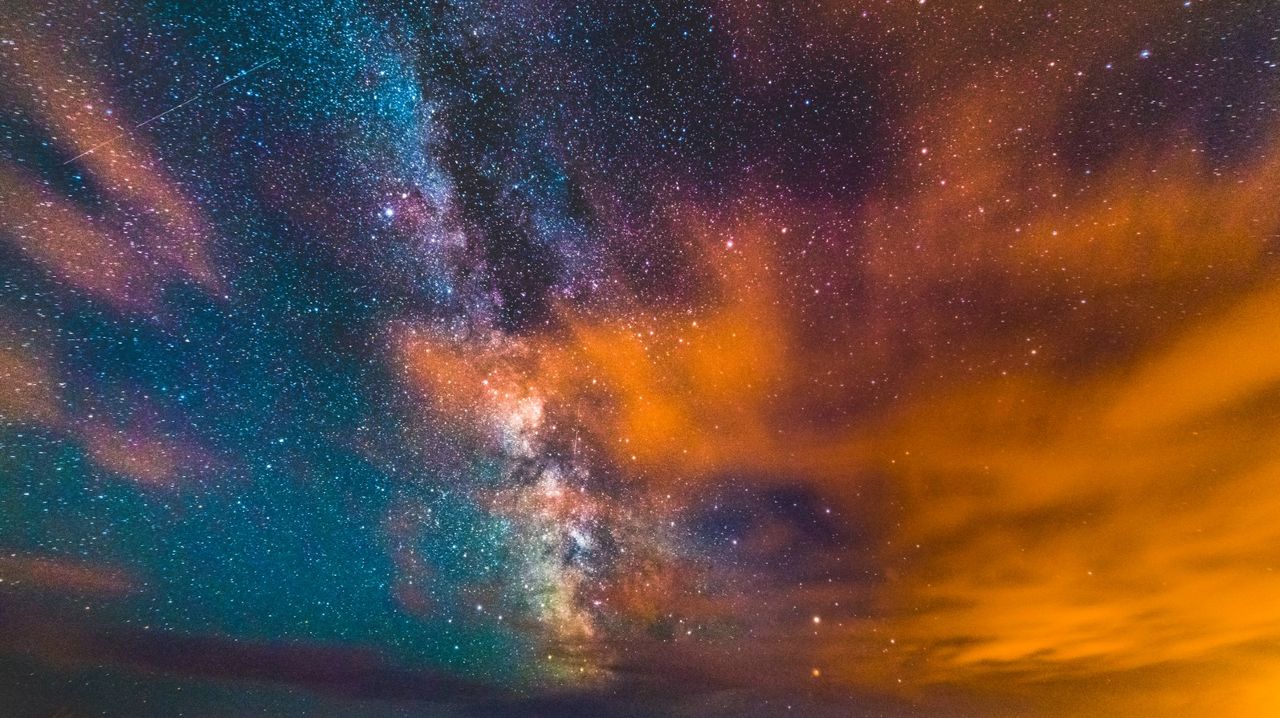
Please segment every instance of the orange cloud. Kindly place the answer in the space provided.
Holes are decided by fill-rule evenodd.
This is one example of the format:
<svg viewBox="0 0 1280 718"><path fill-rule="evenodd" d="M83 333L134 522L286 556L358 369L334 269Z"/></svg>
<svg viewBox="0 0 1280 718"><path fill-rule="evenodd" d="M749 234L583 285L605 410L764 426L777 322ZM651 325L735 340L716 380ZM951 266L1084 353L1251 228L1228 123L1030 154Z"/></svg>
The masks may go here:
<svg viewBox="0 0 1280 718"><path fill-rule="evenodd" d="M694 230L711 288L701 306L659 311L634 303L596 315L564 311L556 334L480 342L454 341L425 330L406 331L398 348L408 376L444 417L470 425L518 429L522 402L533 400L546 418L591 436L632 485L686 493L729 474L737 481L803 480L850 516L872 475L885 482L886 542L873 550L884 581L872 589L856 585L805 586L720 604L672 595L665 601L710 618L735 605L764 622L760 649L804 681L818 665L824 686L897 687L918 697L956 690L979 703L1001 693L1030 710L1047 713L1071 702L1053 686L1142 672L1148 683L1141 693L1114 700L1180 709L1178 672L1253 658L1280 671L1280 657L1256 657L1254 646L1280 638L1280 565L1275 565L1280 445L1271 427L1280 412L1280 294L1259 258L1280 220L1263 191L1274 165L1242 169L1246 191L1174 159L1169 180L1147 187L1121 168L1070 211L1060 237L1009 248L1000 228L976 228L998 250L957 259L956 272L873 247L864 268L871 305L827 319L830 305L811 298L811 280L825 278L826 259L795 261L793 238L806 224L802 207L785 223L758 216ZM1001 288L985 307L1012 307L1002 326L937 329L956 315L929 287L981 291L984 280ZM802 408L824 405L829 390L862 410L815 423ZM850 341L843 349L809 350L804 328L817 324ZM835 613L819 630L792 615L795 605ZM1119 351L1102 351L1088 338L1099 330L1127 341ZM915 298L913 316L886 304L900 285ZM1017 306L1079 306L1082 315L1018 312ZM1068 265L1071 282L1037 281L1035 277ZM1194 318L1168 323L1142 305ZM1239 674L1238 690L1253 693L1257 674ZM1126 236L1140 249L1134 261L1120 248ZM865 601L875 608L868 617L851 615ZM943 232L941 220L920 241Z"/></svg>
<svg viewBox="0 0 1280 718"><path fill-rule="evenodd" d="M10 347L0 346L0 423L6 424L23 423L50 425L59 422L60 410L56 398L56 388L50 372L39 360L28 352Z"/></svg>
<svg viewBox="0 0 1280 718"><path fill-rule="evenodd" d="M592 311L560 309L555 330L524 337L455 336L420 328L401 332L395 358L437 413L496 445L520 434L522 406L592 439L631 488L690 497L717 483L801 482L849 518L873 513L885 531L844 557L817 552L797 562L873 561L872 578L758 588L747 596L668 593L664 605L709 618L741 614L754 631L744 662L768 661L797 685L893 690L921 699L958 696L981 715L1271 715L1279 704L1280 568L1274 547L1280 544L1280 435L1280 295L1274 253L1280 230L1280 147L1273 127L1248 160L1210 159L1196 126L1203 108L1193 106L1150 129L1118 112L1113 149L1084 148L1073 121L1102 113L1103 58L1131 56L1140 32L1170 21L1136 9L1105 30L1023 32L1026 19L999 12L930 13L907 39L893 36L913 6L873 8L870 30L843 5L833 4L831 24L805 52L840 53L864 43L897 49L874 58L883 77L903 77L903 115L891 139L903 150L883 185L864 198L803 203L768 190L703 215L687 211L683 239L705 284L683 307L655 306L630 297ZM779 62L774 45L747 43L744 74L766 73ZM736 35L772 18L755 6L726 3Z"/></svg>
<svg viewBox="0 0 1280 718"><path fill-rule="evenodd" d="M142 136L129 130L133 123L120 112L105 112L117 103L94 73L71 53L56 51L56 43L31 32L13 33L24 40L10 48L10 67L0 78L0 95L42 124L63 151L75 159L105 200L96 210L51 192L48 183L10 163L0 163L0 203L7 208L0 222L0 234L7 236L18 248L56 276L125 310L149 308L163 282L181 279L192 281L215 295L224 290L208 253L213 232L194 201L186 197Z"/></svg>
<svg viewBox="0 0 1280 718"><path fill-rule="evenodd" d="M116 596L130 592L133 588L133 581L122 572L114 569L53 557L11 554L0 558L0 589L52 590L71 594Z"/></svg>
<svg viewBox="0 0 1280 718"><path fill-rule="evenodd" d="M130 480L143 487L155 489L177 488L182 482L208 473L217 463L210 454L190 440L151 428L139 425L123 427L98 419L84 421L78 432L86 451L95 463L107 471Z"/></svg>

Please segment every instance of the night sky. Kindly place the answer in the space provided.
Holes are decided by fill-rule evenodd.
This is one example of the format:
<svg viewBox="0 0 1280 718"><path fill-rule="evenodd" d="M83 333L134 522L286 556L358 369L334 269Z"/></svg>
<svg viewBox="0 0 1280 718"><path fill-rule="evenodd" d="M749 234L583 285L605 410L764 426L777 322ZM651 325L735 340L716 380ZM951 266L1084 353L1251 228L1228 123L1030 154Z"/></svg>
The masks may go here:
<svg viewBox="0 0 1280 718"><path fill-rule="evenodd" d="M19 718L305 716L973 716L1278 716L1280 709L1280 7L1276 0L864 0L667 2L428 0L0 0L0 716Z"/></svg>

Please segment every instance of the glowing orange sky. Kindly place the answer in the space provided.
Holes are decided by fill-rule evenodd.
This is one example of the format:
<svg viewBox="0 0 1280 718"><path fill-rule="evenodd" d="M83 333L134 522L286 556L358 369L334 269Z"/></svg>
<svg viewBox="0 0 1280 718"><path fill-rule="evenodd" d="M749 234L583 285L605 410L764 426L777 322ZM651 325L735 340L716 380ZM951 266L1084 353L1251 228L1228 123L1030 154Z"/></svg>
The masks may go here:
<svg viewBox="0 0 1280 718"><path fill-rule="evenodd" d="M411 330L397 352L409 377L449 415L478 392L494 394L496 405L530 396L595 432L630 478L658 492L681 491L727 472L740 481L800 477L853 516L868 482L887 488L893 517L879 556L883 580L872 589L873 618L832 607L854 588L805 587L770 601L803 609L780 612L758 651L797 683L893 690L917 698L961 694L986 713L1053 715L1270 715L1280 708L1280 492L1280 434L1280 295L1272 253L1280 224L1276 143L1224 173L1203 161L1203 148L1175 123L1162 138L1091 169L1087 190L1072 175L1071 163L1045 152L1077 85L1069 65L1019 72L1020 54L947 81L948 90L919 99L900 182L858 204L743 202L729 209L679 212L706 291L693 302L657 309L629 306L588 316L566 310L560 333L494 345L480 357ZM797 250L834 223L849 235L846 253ZM811 409L831 404L859 407L815 426ZM857 292L856 309L836 311L843 292ZM935 54L910 70L933 73ZM811 611L831 615L817 627L806 621ZM1104 39L1124 46L1122 32Z"/></svg>

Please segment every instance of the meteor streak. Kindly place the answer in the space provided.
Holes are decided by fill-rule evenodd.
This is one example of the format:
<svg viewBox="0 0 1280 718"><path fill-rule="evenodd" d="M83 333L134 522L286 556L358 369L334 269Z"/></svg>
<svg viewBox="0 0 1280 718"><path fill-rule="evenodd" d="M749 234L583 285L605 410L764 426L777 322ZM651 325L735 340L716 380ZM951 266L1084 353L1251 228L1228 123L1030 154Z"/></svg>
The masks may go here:
<svg viewBox="0 0 1280 718"><path fill-rule="evenodd" d="M117 141L127 135L195 101L204 96L238 80L266 66L276 62L279 56L261 62L210 88L200 92L188 99L135 125L129 129L88 149L63 163L65 165L76 161L81 158Z"/></svg>

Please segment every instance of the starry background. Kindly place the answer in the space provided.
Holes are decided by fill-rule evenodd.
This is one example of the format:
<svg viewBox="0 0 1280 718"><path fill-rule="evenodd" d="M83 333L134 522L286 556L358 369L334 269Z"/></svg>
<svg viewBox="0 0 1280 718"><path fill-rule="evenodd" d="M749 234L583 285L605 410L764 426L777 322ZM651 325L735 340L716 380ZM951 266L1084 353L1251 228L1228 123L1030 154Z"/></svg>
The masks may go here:
<svg viewBox="0 0 1280 718"><path fill-rule="evenodd" d="M369 1L201 3L13 0L0 8L0 710L10 716L460 715L1272 716L1280 709L1280 202L1280 7L1273 2L914 0L684 3Z"/></svg>

